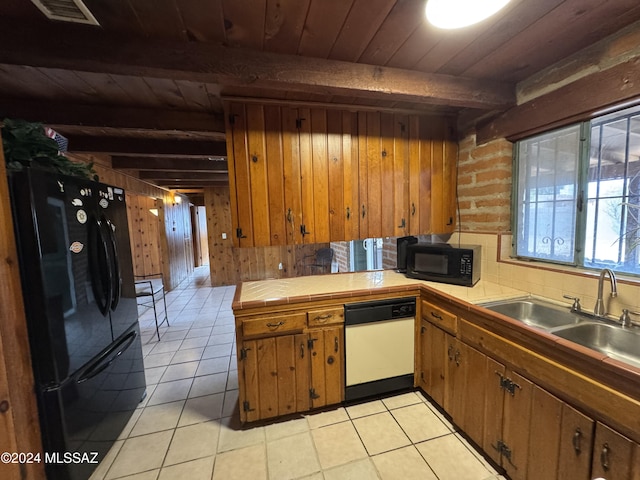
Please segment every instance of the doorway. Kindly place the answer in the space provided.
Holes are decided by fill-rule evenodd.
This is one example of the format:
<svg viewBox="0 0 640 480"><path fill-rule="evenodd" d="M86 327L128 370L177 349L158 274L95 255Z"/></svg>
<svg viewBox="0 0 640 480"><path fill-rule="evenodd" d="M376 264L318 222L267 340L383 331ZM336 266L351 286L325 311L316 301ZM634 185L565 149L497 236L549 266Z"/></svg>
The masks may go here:
<svg viewBox="0 0 640 480"><path fill-rule="evenodd" d="M194 261L196 267L201 266L209 265L209 259L208 236L207 230L206 207L204 206L192 206L192 218L194 247Z"/></svg>

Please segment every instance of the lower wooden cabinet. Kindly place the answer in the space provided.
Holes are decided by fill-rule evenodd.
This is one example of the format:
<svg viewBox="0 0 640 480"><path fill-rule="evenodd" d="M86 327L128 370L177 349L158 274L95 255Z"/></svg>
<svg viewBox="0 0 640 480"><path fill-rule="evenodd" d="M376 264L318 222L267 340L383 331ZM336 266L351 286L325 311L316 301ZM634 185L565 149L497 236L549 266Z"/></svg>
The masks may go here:
<svg viewBox="0 0 640 480"><path fill-rule="evenodd" d="M640 446L582 413L547 390L494 358L481 352L451 333L443 330L438 319L429 319L429 313L434 308L422 312L419 337L418 384L430 397L448 413L455 424L497 464L503 467L511 480L589 480L600 477L609 480L640 480ZM458 318L449 322L453 325L468 324L464 319ZM449 312L444 312L446 319L454 316Z"/></svg>
<svg viewBox="0 0 640 480"><path fill-rule="evenodd" d="M335 316L327 326L317 327L315 319L324 315L323 311L310 312L308 326L306 312L282 315L256 316L243 320L243 335L239 334L238 369L240 393L239 397L240 419L244 423L295 413L342 402L344 398L344 328L341 317L337 313L337 309L333 309Z"/></svg>
<svg viewBox="0 0 640 480"><path fill-rule="evenodd" d="M595 478L599 477L609 480L640 480L640 445L623 436L601 423L596 424L594 447L592 469L592 476Z"/></svg>
<svg viewBox="0 0 640 480"><path fill-rule="evenodd" d="M243 341L239 353L239 381L243 382L243 397L239 406L241 419L245 421L254 421L304 411L310 409L310 394L309 356L307 348L308 334L286 335Z"/></svg>
<svg viewBox="0 0 640 480"><path fill-rule="evenodd" d="M345 382L344 371L344 327L340 325L329 328L318 328L309 331L308 337L311 368L310 396L311 408L315 408L340 403L344 398L344 386Z"/></svg>

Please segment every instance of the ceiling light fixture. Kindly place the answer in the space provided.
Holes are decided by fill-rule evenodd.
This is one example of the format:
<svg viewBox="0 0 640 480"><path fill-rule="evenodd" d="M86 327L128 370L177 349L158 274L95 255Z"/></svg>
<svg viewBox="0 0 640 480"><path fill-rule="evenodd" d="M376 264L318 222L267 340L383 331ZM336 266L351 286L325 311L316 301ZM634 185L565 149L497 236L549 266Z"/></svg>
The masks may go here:
<svg viewBox="0 0 640 480"><path fill-rule="evenodd" d="M426 6L426 16L429 22L436 27L444 29L455 29L464 27L478 23L495 14L509 3L510 0L428 0Z"/></svg>

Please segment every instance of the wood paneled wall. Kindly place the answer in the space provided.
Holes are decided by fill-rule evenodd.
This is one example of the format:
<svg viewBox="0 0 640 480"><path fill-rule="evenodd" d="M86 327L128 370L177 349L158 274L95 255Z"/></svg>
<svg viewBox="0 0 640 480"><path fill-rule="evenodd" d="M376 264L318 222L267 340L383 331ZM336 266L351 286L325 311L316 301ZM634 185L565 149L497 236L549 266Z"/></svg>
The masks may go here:
<svg viewBox="0 0 640 480"><path fill-rule="evenodd" d="M170 289L175 288L192 273L194 269L191 218L188 198L157 187L133 177L111 169L110 156L68 154L73 161L94 162L94 168L102 182L123 188L127 194L128 218L135 275L142 275L163 272L166 286ZM158 208L158 218L148 211L152 208ZM181 202L176 201L177 196Z"/></svg>
<svg viewBox="0 0 640 480"><path fill-rule="evenodd" d="M160 225L158 204L161 200L150 197L126 193L126 198L128 213L129 230L130 234L134 275L149 275L163 272L162 252L160 246Z"/></svg>
<svg viewBox="0 0 640 480"><path fill-rule="evenodd" d="M329 244L290 245L263 247L241 248L233 247L232 234L232 224L230 206L230 191L228 187L205 188L204 195L205 204L207 211L207 224L209 248L209 260L212 286L227 285L232 285L242 281L260 280L270 278L287 278L305 275L313 273L307 265L312 262L316 251L320 248L329 246ZM282 269L278 268L282 263Z"/></svg>
<svg viewBox="0 0 640 480"><path fill-rule="evenodd" d="M0 147L0 257L2 261L0 265L0 350L0 452L42 452L36 400L34 392L34 380L31 366L30 353L15 241L3 150ZM18 464L8 464L0 463L0 478L10 480L45 479L44 463Z"/></svg>

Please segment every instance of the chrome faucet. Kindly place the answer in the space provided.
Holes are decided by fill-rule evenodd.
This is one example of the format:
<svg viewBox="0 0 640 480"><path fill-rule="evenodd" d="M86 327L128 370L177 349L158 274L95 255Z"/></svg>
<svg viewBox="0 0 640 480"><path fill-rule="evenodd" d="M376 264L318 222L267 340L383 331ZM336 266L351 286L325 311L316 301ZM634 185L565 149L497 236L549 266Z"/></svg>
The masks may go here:
<svg viewBox="0 0 640 480"><path fill-rule="evenodd" d="M617 284L615 275L613 271L605 267L600 273L598 285L598 295L594 309L594 315L597 317L605 317L607 313L603 300L603 286L605 275L609 275L610 282L611 286L611 291L610 295L612 298L617 297Z"/></svg>

